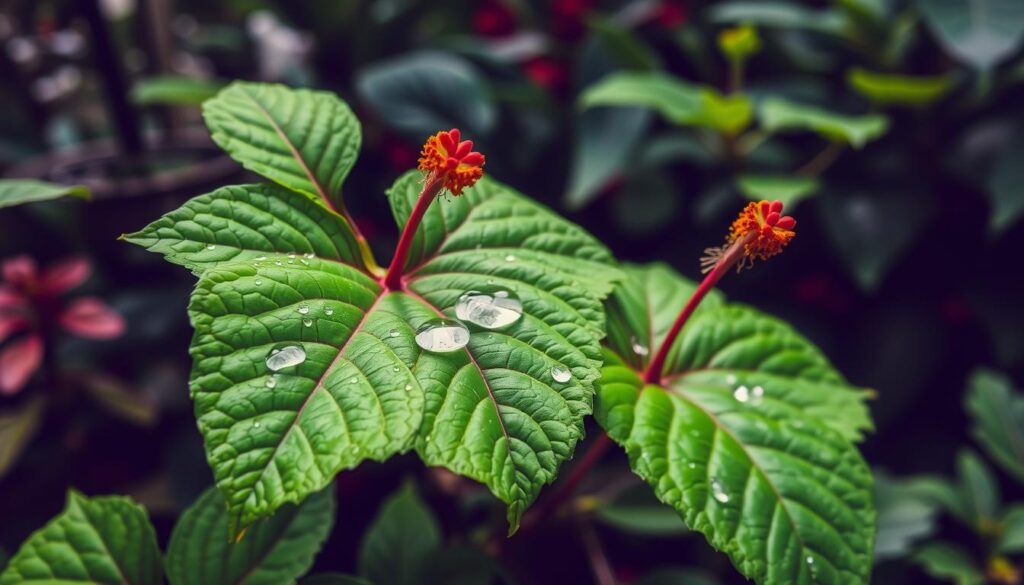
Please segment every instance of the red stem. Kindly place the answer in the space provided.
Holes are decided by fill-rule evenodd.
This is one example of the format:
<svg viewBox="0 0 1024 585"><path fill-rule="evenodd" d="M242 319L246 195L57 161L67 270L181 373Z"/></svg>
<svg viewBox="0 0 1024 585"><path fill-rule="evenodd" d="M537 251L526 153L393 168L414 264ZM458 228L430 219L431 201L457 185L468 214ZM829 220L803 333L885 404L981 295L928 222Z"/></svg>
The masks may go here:
<svg viewBox="0 0 1024 585"><path fill-rule="evenodd" d="M404 267L417 230L427 210L442 188L443 182L435 173L431 173L426 179L420 195L409 217L401 235L392 260L387 272L383 280L383 284L388 291L402 290L403 286L402 279Z"/></svg>
<svg viewBox="0 0 1024 585"><path fill-rule="evenodd" d="M613 443L609 436L603 430L596 441L574 467L567 478L549 498L537 507L536 511L523 520L522 525L524 529L531 527L542 519L547 517L561 506L574 492L587 473L604 455Z"/></svg>

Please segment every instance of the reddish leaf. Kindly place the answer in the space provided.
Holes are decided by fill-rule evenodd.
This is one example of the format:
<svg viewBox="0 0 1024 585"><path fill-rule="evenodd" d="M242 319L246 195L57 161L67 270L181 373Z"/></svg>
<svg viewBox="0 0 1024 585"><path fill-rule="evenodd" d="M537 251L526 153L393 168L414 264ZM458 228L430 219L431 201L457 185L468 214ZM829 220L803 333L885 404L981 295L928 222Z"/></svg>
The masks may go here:
<svg viewBox="0 0 1024 585"><path fill-rule="evenodd" d="M41 338L35 334L18 340L9 344L0 351L0 393L7 395L13 395L21 389L39 367L43 356L43 343Z"/></svg>
<svg viewBox="0 0 1024 585"><path fill-rule="evenodd" d="M57 296L77 287L87 280L92 272L92 265L87 259L80 257L66 259L52 265L45 271L40 280L40 291L47 295Z"/></svg>
<svg viewBox="0 0 1024 585"><path fill-rule="evenodd" d="M122 317L102 301L93 297L88 297L74 300L63 313L60 319L61 325L70 332L83 337L94 339L111 339L122 335L125 329L125 323Z"/></svg>
<svg viewBox="0 0 1024 585"><path fill-rule="evenodd" d="M28 321L25 317L14 315L6 315L0 314L0 343L1 343L12 334L20 330L27 325Z"/></svg>

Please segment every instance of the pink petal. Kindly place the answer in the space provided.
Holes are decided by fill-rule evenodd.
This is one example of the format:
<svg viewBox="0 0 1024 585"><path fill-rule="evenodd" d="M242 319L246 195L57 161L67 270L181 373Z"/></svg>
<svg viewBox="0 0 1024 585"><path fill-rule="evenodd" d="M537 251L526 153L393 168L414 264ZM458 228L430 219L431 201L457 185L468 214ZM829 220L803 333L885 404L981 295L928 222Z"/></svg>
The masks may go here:
<svg viewBox="0 0 1024 585"><path fill-rule="evenodd" d="M22 294L16 291L13 287L0 285L0 310L7 309L20 308L26 306L26 300Z"/></svg>
<svg viewBox="0 0 1024 585"><path fill-rule="evenodd" d="M76 257L63 260L52 265L44 272L40 280L40 292L54 296L62 294L80 285L88 279L92 272L92 265L86 258Z"/></svg>
<svg viewBox="0 0 1024 585"><path fill-rule="evenodd" d="M43 342L39 336L33 335L8 344L0 353L0 394L9 395L15 394L24 386L41 364L43 353Z"/></svg>
<svg viewBox="0 0 1024 585"><path fill-rule="evenodd" d="M22 329L28 324L28 320L24 316L14 315L6 315L0 314L0 344L12 334Z"/></svg>
<svg viewBox="0 0 1024 585"><path fill-rule="evenodd" d="M5 260L0 268L4 279L9 283L21 287L27 287L36 280L37 272L36 262L30 257L25 255L21 255Z"/></svg>
<svg viewBox="0 0 1024 585"><path fill-rule="evenodd" d="M122 335L126 327L123 318L99 299L91 297L74 300L63 313L60 318L61 325L70 332L83 337L94 339L111 339Z"/></svg>

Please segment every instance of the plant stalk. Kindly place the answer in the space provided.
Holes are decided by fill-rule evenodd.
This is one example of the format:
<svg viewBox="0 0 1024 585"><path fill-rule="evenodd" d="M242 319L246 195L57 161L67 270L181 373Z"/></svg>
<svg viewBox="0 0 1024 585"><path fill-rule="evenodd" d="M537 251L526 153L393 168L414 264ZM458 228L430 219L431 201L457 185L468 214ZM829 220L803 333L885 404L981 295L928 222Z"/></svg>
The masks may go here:
<svg viewBox="0 0 1024 585"><path fill-rule="evenodd" d="M572 496L579 484L586 476L589 471L604 455L613 443L607 433L601 431L596 441L574 467L566 479L551 496L539 505L534 512L523 519L522 526L525 530L530 528L541 520L548 517L558 509L566 501Z"/></svg>
<svg viewBox="0 0 1024 585"><path fill-rule="evenodd" d="M431 172L425 179L423 188L402 232L391 263L382 282L387 291L403 290L402 276L405 264L417 230L427 210L440 191L443 185L442 177L435 172Z"/></svg>

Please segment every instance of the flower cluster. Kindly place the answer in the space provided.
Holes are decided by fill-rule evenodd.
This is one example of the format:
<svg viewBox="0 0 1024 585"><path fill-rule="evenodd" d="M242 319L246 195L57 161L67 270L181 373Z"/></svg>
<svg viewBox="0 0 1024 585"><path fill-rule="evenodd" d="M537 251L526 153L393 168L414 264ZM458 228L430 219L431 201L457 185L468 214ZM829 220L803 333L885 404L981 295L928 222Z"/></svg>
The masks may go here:
<svg viewBox="0 0 1024 585"><path fill-rule="evenodd" d="M755 259L764 260L780 253L795 236L796 220L789 216L783 216L783 203L777 200L771 202L764 200L754 203L749 203L734 221L726 238L726 245L719 248L708 248L700 261L704 272L709 272L723 262L737 263L737 271L750 267Z"/></svg>
<svg viewBox="0 0 1024 585"><path fill-rule="evenodd" d="M452 129L448 131L442 131L430 137L423 147L419 161L419 169L425 172L434 174L437 180L442 181L442 187L457 196L461 194L464 188L470 187L482 177L485 158L481 153L472 151L473 142L468 140L460 141L461 135L459 129Z"/></svg>
<svg viewBox="0 0 1024 585"><path fill-rule="evenodd" d="M124 319L99 299L91 296L73 300L65 306L60 300L60 296L84 283L92 273L92 267L86 259L75 258L54 264L40 274L35 261L26 255L5 260L0 268L3 280L0 284L0 344L12 336L19 335L0 350L0 394L14 394L20 390L42 363L44 352L44 341L53 330L61 329L82 337L94 339L110 339L120 336L125 328Z"/></svg>

